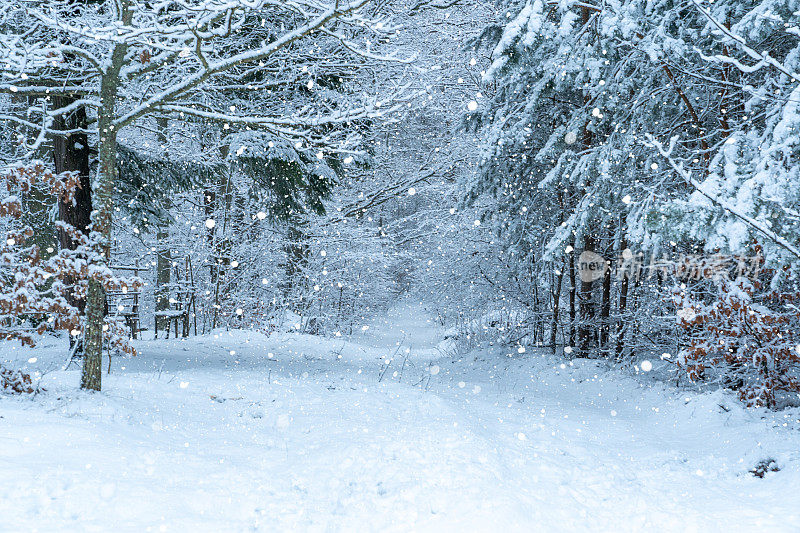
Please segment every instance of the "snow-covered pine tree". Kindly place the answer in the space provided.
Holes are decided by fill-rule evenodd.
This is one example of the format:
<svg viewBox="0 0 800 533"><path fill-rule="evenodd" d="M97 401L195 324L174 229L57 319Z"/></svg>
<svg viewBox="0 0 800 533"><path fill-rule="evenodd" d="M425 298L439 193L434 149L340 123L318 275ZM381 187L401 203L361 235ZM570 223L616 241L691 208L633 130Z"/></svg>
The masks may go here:
<svg viewBox="0 0 800 533"><path fill-rule="evenodd" d="M492 220L507 250L517 256L520 267L545 258L549 269L568 272L571 327L566 344L576 344L584 356L598 348L610 352L611 300L617 298L617 315L627 299L628 282L617 284L603 277L601 291L596 291L596 282L578 282L575 256L584 250L600 254L610 261L621 253L620 245L643 247L658 255L672 246L662 233L652 229L661 205L687 194L687 185L645 142L647 133L663 140L677 133L683 136L676 155L687 167L701 172L710 158L712 147L730 131L728 104L737 96L729 84L716 83L716 66L704 71L695 67L698 57L694 47L723 50L708 29L706 17L693 6L674 1L606 3L576 2L551 3L540 1L512 2L504 6L505 23L487 27L481 42L490 44L492 63L484 74L485 90L466 122L485 133L481 172L469 188L469 198L484 196L494 199L485 217Z"/></svg>
<svg viewBox="0 0 800 533"><path fill-rule="evenodd" d="M679 322L690 339L682 355L689 376L696 380L722 375L728 387L737 389L742 399L751 404L775 406L781 393L795 393L798 360L793 332L797 328L796 300L800 259L798 217L800 210L800 144L797 134L800 123L800 36L796 21L797 1L693 3L692 9L702 17L699 32L704 38L694 51L693 74L719 87L720 126L710 140L709 159L701 169L687 168L680 155L674 155L677 137L668 148L656 147L690 188L689 195L673 198L653 211L650 230L672 240L691 243L708 253L727 253L747 263L764 263L760 273L750 267L717 282L712 297L676 288L684 303L678 306Z"/></svg>
<svg viewBox="0 0 800 533"><path fill-rule="evenodd" d="M724 121L713 140L707 165L698 170L687 168L681 157L670 150L671 163L680 165L685 172L679 172L682 178L691 177L690 194L667 203L651 221L657 231L673 238L699 242L708 251L722 250L735 254L752 254L758 241L768 266L780 267L792 265L792 269L777 268L776 274L782 278L793 272L798 258L795 251L769 236L769 231L781 236L793 247L800 242L797 214L800 210L800 144L796 133L800 127L800 38L794 16L800 4L793 2L770 2L695 4L691 8L702 17L701 33L709 37L706 46L698 45L694 55L697 73L720 86L725 107L720 111ZM756 43L772 43L766 48Z"/></svg>

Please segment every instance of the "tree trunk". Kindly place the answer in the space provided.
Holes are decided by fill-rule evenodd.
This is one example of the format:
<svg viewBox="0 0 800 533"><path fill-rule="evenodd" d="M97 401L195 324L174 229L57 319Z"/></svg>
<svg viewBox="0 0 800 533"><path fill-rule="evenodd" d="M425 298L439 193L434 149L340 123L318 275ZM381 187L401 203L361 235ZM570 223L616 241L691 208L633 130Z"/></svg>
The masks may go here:
<svg viewBox="0 0 800 533"><path fill-rule="evenodd" d="M87 135L84 131L89 127L85 107L80 107L68 115L60 115L54 118L53 127L58 130L85 130L53 137L53 156L55 173L69 172L78 172L80 187L76 190L73 202L64 202L60 198L58 204L59 220L71 226L84 234L88 234L92 209L89 150ZM76 244L67 233L59 229L58 234L59 248L67 250L75 250ZM86 301L76 296L73 291L67 294L67 303L78 308L82 315L85 310ZM53 107L58 108L65 107L77 99L72 96L53 96ZM67 283L71 284L76 281L68 278Z"/></svg>
<svg viewBox="0 0 800 533"><path fill-rule="evenodd" d="M203 191L203 204L204 214L206 221L214 219L216 203L216 191L213 184L208 184ZM206 224L206 239L208 248L212 257L215 257L215 241L216 225L210 227ZM212 286L216 281L216 275L217 265L215 260L210 264L210 277Z"/></svg>
<svg viewBox="0 0 800 533"><path fill-rule="evenodd" d="M579 298L580 321L578 329L578 357L588 357L595 311L592 300L594 281L585 281L582 277ZM583 148L587 151L591 149L593 142L593 134L589 127L591 119L587 119L583 124L582 139ZM592 14L587 6L581 6L581 23L591 36L591 31L586 27L590 20ZM584 235L584 251L594 251L594 241L590 235ZM583 94L583 100L584 106L588 106L593 99L585 88ZM574 250L571 258L574 262ZM581 196L585 193L585 185ZM573 292L576 286L573 284Z"/></svg>
<svg viewBox="0 0 800 533"><path fill-rule="evenodd" d="M165 223L159 223L156 235L158 250L157 254L156 277L155 306L156 312L168 310L170 306L169 299L169 285L171 281L171 265L172 261L171 252L168 242L169 234L169 226ZM166 317L159 320L158 314L156 317L156 331L168 326L169 321Z"/></svg>
<svg viewBox="0 0 800 533"><path fill-rule="evenodd" d="M587 271L581 278L581 286L579 296L580 301L579 306L579 313L580 311L578 334L579 350L578 357L589 357L594 343L596 310L594 300L594 281ZM589 235L585 235L583 248L584 252L595 252L595 239Z"/></svg>
<svg viewBox="0 0 800 533"><path fill-rule="evenodd" d="M219 238L213 241L214 245L214 269L215 276L213 280L214 285L212 325L212 330L216 328L219 319L221 307L220 301L224 295L220 292L223 290L222 281L231 260L231 233L228 227L230 212L233 202L232 183L230 175L225 175L219 184L215 198L222 198L222 226L220 227ZM227 154L227 147L222 147L223 159ZM219 220L214 227L216 231Z"/></svg>
<svg viewBox="0 0 800 533"><path fill-rule="evenodd" d="M550 342L552 353L556 354L556 349L557 331L559 318L560 300L562 287L564 262L562 262L561 268L556 276L555 287L553 294L553 306L551 327L550 336Z"/></svg>
<svg viewBox="0 0 800 533"><path fill-rule="evenodd" d="M609 347L610 325L611 294L612 278L612 266L610 261L606 260L606 268L603 275L600 315L600 321L599 344L604 354L608 355L611 351ZM609 253L613 254L613 243L610 243L605 249L605 253Z"/></svg>
<svg viewBox="0 0 800 533"><path fill-rule="evenodd" d="M286 278L284 290L284 297L287 303L295 303L291 310L302 316L306 314L308 304L306 274L310 252L307 234L308 221L298 216L289 221L289 226L287 230L287 243L285 248L286 260Z"/></svg>
<svg viewBox="0 0 800 533"><path fill-rule="evenodd" d="M98 207L93 222L95 230L102 236L101 251L103 259L108 262L110 258L110 242L113 207L113 189L116 178L115 156L116 148L116 134L111 127L109 116L113 116L113 104L111 104L111 112L100 120L99 165L99 181L97 192ZM81 388L99 391L101 387L102 365L103 331L105 308L105 294L101 282L91 277L88 283L84 359ZM103 105L103 111L108 109Z"/></svg>
<svg viewBox="0 0 800 533"><path fill-rule="evenodd" d="M629 281L629 270L626 266L622 268L622 278L620 282L620 292L618 310L618 315L616 331L616 361L621 361L622 355L624 348L624 314L626 310L627 304ZM620 256L627 248L627 242L624 236L620 239Z"/></svg>
<svg viewBox="0 0 800 533"><path fill-rule="evenodd" d="M533 292L533 311L534 321L532 330L533 334L533 343L538 346L542 340L542 336L540 335L541 327L539 300L538 284L535 281L533 270L533 265L531 265L530 279Z"/></svg>
<svg viewBox="0 0 800 533"><path fill-rule="evenodd" d="M158 225L156 236L157 244L157 254L155 304L156 312L168 310L170 306L169 301L169 286L171 279L172 260L170 247L168 242L169 236L169 222L161 221ZM167 138L167 118L159 117L157 121L159 127L158 138L164 154L168 157L166 146ZM160 319L156 314L156 332L161 328L169 327L169 319L165 318ZM169 209L170 205L169 197L165 200L164 210Z"/></svg>
<svg viewBox="0 0 800 533"><path fill-rule="evenodd" d="M720 123L721 135L723 139L727 139L731 133L730 118L733 114L733 108L731 94L729 87L733 73L733 66L728 63L723 63L722 70L723 84L720 93ZM731 57L731 50L726 43L723 47L723 55L727 57ZM731 28L731 19L729 14L725 21L724 25L729 31Z"/></svg>
<svg viewBox="0 0 800 533"><path fill-rule="evenodd" d="M575 253L574 248L575 242L573 238L572 244L573 251L569 254L569 271L570 283L569 306L570 323L569 346L572 348L576 346L576 302L577 286L575 258Z"/></svg>
<svg viewBox="0 0 800 533"><path fill-rule="evenodd" d="M98 114L98 129L99 135L98 148L99 154L98 185L96 191L96 208L92 222L93 230L101 236L100 250L101 254L100 261L108 262L110 258L110 245L113 211L113 193L117 176L116 161L116 152L117 132L114 126L115 106L120 71L124 63L127 45L116 44L111 55L110 61L101 79L100 96L100 106ZM103 331L105 309L105 296L103 287L97 279L89 278L88 286L84 355L81 388L97 391L101 390L102 368ZM131 16L128 4L124 1L118 4L121 10L118 16L127 23Z"/></svg>

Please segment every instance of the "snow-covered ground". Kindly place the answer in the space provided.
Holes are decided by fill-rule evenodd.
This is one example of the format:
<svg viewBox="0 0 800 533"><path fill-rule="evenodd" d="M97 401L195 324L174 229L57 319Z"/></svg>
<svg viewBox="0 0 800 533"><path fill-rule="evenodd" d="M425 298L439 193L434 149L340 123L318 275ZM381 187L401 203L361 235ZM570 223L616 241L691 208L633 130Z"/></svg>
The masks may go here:
<svg viewBox="0 0 800 533"><path fill-rule="evenodd" d="M32 399L0 397L0 531L532 531L800 531L800 411L744 410L733 397L719 392L697 393L672 388L644 375L607 370L599 361L577 361L572 364L532 349L523 354L493 348L452 360L437 349L443 333L419 304L406 304L368 325L367 330L347 340L285 334L271 336L235 331L184 340L139 341L137 359L117 359L100 395L77 391L78 370L48 372L42 381L46 391ZM52 343L31 352L0 343L0 358L30 369L58 369L62 355ZM747 472L764 459L774 459L781 470L758 478Z"/></svg>

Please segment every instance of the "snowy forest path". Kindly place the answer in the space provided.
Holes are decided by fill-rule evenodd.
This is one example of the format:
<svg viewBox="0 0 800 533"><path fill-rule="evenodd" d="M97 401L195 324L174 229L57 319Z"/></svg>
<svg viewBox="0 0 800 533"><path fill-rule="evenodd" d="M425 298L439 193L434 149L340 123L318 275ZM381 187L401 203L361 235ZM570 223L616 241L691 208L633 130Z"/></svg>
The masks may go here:
<svg viewBox="0 0 800 533"><path fill-rule="evenodd" d="M0 513L20 528L102 530L110 520L134 530L299 531L491 531L800 530L798 508L787 495L797 494L797 430L778 427L783 419L743 410L725 394L680 393L656 382L605 368L598 360L567 362L533 349L523 354L496 347L453 358L438 349L445 330L420 304L407 302L367 322L349 339L233 331L186 339L138 342L139 357L117 361L100 395L76 391L77 370L51 372L45 379L46 392L33 401L0 398ZM747 472L756 462L773 456L784 468L759 480ZM61 363L59 349L39 348L37 358Z"/></svg>
<svg viewBox="0 0 800 533"><path fill-rule="evenodd" d="M586 360L569 363L539 351L519 356L514 349L498 348L455 358L435 354L445 332L420 303L397 306L371 328L371 336L416 347L431 359L425 369L442 368L421 385L449 410L467 432L491 443L491 462L518 513L501 512L503 516L525 517L503 525L515 531L520 525L547 530L589 529L607 531L676 530L697 531L771 529L788 531L800 530L800 515L790 504L780 511L774 506L783 499L780 483L768 488L748 471L756 463L779 455L798 457L793 445L799 441L796 431L779 436L769 445L764 442L764 427L781 424L781 416L765 423L721 393L706 396L684 395L657 382L643 381L609 371L602 362ZM731 510L729 501L739 501L740 508ZM499 485L493 496L502 499Z"/></svg>

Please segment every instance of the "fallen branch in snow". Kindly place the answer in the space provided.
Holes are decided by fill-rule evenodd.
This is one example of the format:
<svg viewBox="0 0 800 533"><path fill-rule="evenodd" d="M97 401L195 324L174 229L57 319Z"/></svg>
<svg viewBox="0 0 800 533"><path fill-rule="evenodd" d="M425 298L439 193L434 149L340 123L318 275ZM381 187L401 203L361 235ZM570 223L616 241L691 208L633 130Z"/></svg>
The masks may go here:
<svg viewBox="0 0 800 533"><path fill-rule="evenodd" d="M388 369L389 368L394 357L398 352L399 351L402 344L402 340L397 346L396 350L393 353L391 357L387 360L385 365L381 372L378 381L380 383L385 373ZM403 339L404 340L405 339L405 335L404 334Z"/></svg>
<svg viewBox="0 0 800 533"><path fill-rule="evenodd" d="M408 350L407 348L406 354L404 357L398 377L398 383L400 383L402 379L403 372L406 364L406 362L410 354L410 346Z"/></svg>
<svg viewBox="0 0 800 533"><path fill-rule="evenodd" d="M61 371L67 370L74 360L76 355L79 348L82 344L83 340L83 333L80 336L74 339L74 343L69 351L68 355L64 364Z"/></svg>

